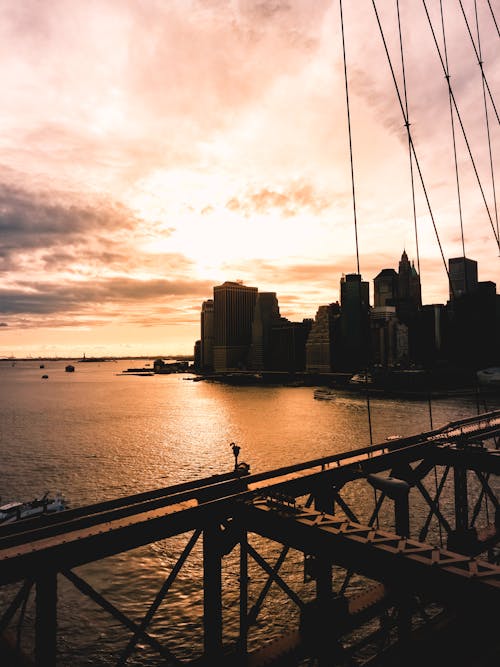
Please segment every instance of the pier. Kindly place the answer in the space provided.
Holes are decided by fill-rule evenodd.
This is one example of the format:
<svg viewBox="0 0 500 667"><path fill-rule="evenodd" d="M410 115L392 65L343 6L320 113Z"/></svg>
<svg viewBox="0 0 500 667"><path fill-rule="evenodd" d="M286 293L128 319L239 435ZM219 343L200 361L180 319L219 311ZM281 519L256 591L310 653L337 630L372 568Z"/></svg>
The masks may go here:
<svg viewBox="0 0 500 667"><path fill-rule="evenodd" d="M252 473L245 464L230 472L0 527L0 586L14 590L0 611L0 632L6 647L14 624L33 589L36 599L32 656L16 649L15 642L8 643L11 665L57 666L59 582L63 577L126 628L130 637L116 665L126 664L139 641L155 650L158 665L325 665L412 665L416 664L493 665L500 659L500 641L495 626L500 594L498 475L500 471L500 410L446 424L442 428L260 473ZM141 622L127 617L75 570L83 565L184 533L189 538ZM178 657L174 642L150 633L150 624L198 542L203 543L198 576L203 588L203 613L199 628L204 650L186 660ZM263 605L272 605L276 586L286 597L297 618L282 635L256 644L251 637ZM229 643L224 641L224 558L234 552L239 561L238 637ZM304 581L310 583L307 599L298 595L283 573L285 561L292 551L301 554ZM265 583L256 590L249 575L249 563L259 566ZM267 540L279 545L280 556L272 562L261 545ZM353 578L365 582L351 589ZM444 489L451 490L445 503Z"/></svg>

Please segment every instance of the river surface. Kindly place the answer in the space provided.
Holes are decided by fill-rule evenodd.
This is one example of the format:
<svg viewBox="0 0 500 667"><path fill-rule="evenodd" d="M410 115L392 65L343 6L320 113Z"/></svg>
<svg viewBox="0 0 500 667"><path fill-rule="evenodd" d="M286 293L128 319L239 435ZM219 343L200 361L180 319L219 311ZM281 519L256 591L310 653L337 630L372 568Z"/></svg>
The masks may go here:
<svg viewBox="0 0 500 667"><path fill-rule="evenodd" d="M75 373L65 372L66 361L34 361L0 361L0 494L2 501L28 500L47 491L62 492L73 507L232 470L234 460L229 443L236 442L241 448L240 457L254 473L367 445L370 441L367 405L364 397L339 391L334 401L313 400L313 387L263 386L231 386L210 382L193 382L190 374L139 376L122 374L123 369L145 365L145 360L123 360L106 362L74 363ZM184 535L79 568L77 572L133 620L141 619L190 535ZM60 576L59 591L59 665L112 665L126 644L126 635L119 626ZM203 645L200 625L202 602L200 559L201 545L197 544L150 629L152 634L168 644L180 659L195 657ZM371 398L372 442L380 442L392 435L410 435L431 428L428 402ZM235 638L237 630L238 559L232 553L224 561L226 639ZM258 624L251 632L251 645L278 633L297 617L285 604L280 605L279 590L274 596L279 608L264 608ZM475 397L432 400L433 427L477 413ZM160 665L160 659L141 642L126 664L135 665ZM300 553L285 563L284 576L295 577L295 590L305 589ZM29 651L33 602L31 598L26 611L23 641ZM491 399L482 409L500 408L500 399ZM270 561L280 550L265 546ZM254 571L254 581L263 580L261 571Z"/></svg>

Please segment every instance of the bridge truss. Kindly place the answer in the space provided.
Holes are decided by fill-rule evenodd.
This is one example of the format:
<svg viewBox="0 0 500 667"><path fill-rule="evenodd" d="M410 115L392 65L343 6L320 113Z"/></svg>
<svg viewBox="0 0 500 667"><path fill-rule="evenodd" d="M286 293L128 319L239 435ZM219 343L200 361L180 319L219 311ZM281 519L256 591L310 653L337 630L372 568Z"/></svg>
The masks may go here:
<svg viewBox="0 0 500 667"><path fill-rule="evenodd" d="M94 604L113 619L122 642L113 664L204 665L386 665L449 662L485 665L498 661L500 646L494 624L500 598L500 568L499 557L500 515L498 495L500 410L455 422L436 430L258 474L242 470L0 527L0 631L3 655L14 665L29 664L46 667L59 665L61 606L69 590ZM112 558L141 547L160 543L169 549L171 566L156 594L137 618L122 612L117 604L98 590L99 577L85 576L87 565L100 563L106 580L113 578ZM200 610L198 627L191 629L198 640L186 647L181 626L182 608L168 606L186 570L190 572L185 604ZM152 650L150 662L136 662L138 648ZM34 600L30 643L27 611ZM163 612L161 631L154 624Z"/></svg>

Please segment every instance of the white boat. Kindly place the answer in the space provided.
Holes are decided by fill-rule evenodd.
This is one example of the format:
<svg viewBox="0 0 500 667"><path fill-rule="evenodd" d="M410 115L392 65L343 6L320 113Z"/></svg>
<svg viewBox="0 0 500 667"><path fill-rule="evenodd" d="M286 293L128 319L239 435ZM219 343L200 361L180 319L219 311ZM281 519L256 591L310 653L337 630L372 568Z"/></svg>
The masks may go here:
<svg viewBox="0 0 500 667"><path fill-rule="evenodd" d="M491 367L477 371L476 375L479 384L491 387L500 387L500 367Z"/></svg>
<svg viewBox="0 0 500 667"><path fill-rule="evenodd" d="M373 377L370 373L364 374L366 373L356 373L349 379L349 384L354 385L358 385L373 384Z"/></svg>
<svg viewBox="0 0 500 667"><path fill-rule="evenodd" d="M331 400L335 399L335 394L333 390L329 388L318 388L314 390L314 398L320 400Z"/></svg>
<svg viewBox="0 0 500 667"><path fill-rule="evenodd" d="M55 494L54 497L50 497L47 491L41 498L36 498L30 501L24 502L11 502L0 506L0 526L6 524L15 522L23 519L45 514L55 513L64 510L67 506L66 501L63 495L59 493Z"/></svg>

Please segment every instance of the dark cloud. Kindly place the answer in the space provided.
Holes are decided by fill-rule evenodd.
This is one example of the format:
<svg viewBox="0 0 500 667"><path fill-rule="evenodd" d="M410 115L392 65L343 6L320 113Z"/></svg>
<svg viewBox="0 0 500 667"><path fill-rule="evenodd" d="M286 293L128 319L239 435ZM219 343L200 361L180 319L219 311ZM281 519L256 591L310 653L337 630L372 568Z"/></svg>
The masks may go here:
<svg viewBox="0 0 500 667"><path fill-rule="evenodd" d="M49 196L30 192L4 184L0 184L0 261L6 262L13 254L41 248L63 248L71 243L88 243L98 237L104 238L107 234L110 239L115 231L132 230L137 223L137 218L123 205L105 200L97 201L87 204L69 202L56 193Z"/></svg>
<svg viewBox="0 0 500 667"><path fill-rule="evenodd" d="M190 282L161 279L144 280L122 277L83 282L79 281L63 285L56 285L52 283L18 283L17 288L0 288L0 312L6 314L38 314L71 313L82 314L95 311L104 306L115 306L125 312L129 303L139 304L146 310L149 303L152 308L155 303L164 299L183 297L189 297L198 301L211 293L212 285L206 281Z"/></svg>

